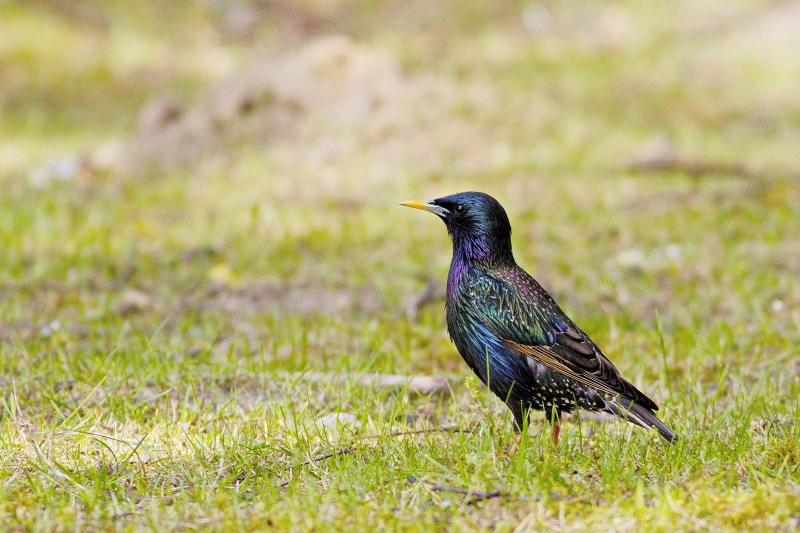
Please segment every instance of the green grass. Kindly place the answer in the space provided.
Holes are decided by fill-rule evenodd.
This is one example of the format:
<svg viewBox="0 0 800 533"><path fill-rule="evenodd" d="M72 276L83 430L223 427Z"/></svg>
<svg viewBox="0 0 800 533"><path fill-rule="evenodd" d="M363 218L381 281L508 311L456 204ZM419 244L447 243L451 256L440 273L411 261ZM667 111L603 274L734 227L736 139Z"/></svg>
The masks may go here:
<svg viewBox="0 0 800 533"><path fill-rule="evenodd" d="M0 497L0 522L10 531L344 530L523 531L795 531L800 529L800 189L796 151L800 121L793 82L800 66L793 55L752 45L745 20L762 21L775 7L766 3L682 5L655 3L547 3L554 25L538 37L527 34L520 22L523 4L428 5L354 2L338 9L309 3L295 5L399 59L408 77L435 75L454 98L432 126L420 118L420 137L443 161L406 157L390 175L370 172L383 142L360 136L331 163L315 166L302 158L326 133L267 146L242 143L184 167L154 168L140 175L102 173L36 188L26 181L28 169L73 151L84 152L135 129L137 109L154 92L196 102L208 83L224 75L201 61L208 53L244 65L253 45L213 37L220 16L204 4L140 2L121 8L86 2L109 22L108 29L90 27L42 4L12 3L0 18L0 114ZM406 317L407 297L421 290L429 278L444 283L450 256L448 236L436 218L395 206L400 200L481 189L499 198L510 214L516 255L630 379L659 403L663 419L684 438L674 446L623 422L573 416L565 424L557 451L542 416L535 416L516 455L509 413L473 377L448 340L441 298ZM757 170L752 177L626 171L640 145L655 132L667 132L683 156ZM449 399L360 386L356 377L365 372L447 376L454 391ZM297 377L304 371L344 372L351 378L345 385ZM167 32L158 11L168 3L186 23ZM270 46L281 40L278 26L266 25L259 37ZM483 500L450 489L502 493ZM456 134L466 145L454 149L441 132ZM706 18L722 26L683 23Z"/></svg>

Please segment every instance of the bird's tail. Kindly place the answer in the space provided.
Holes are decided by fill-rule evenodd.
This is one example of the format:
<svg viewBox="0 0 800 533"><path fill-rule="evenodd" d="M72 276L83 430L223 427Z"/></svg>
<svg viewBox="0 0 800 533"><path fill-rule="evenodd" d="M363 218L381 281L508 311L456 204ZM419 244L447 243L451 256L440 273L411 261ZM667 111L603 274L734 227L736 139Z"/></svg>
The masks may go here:
<svg viewBox="0 0 800 533"><path fill-rule="evenodd" d="M656 416L654 412L634 402L627 401L620 398L619 401L606 401L606 407L614 414L626 420L645 428L655 427L663 439L670 443L674 443L680 438Z"/></svg>

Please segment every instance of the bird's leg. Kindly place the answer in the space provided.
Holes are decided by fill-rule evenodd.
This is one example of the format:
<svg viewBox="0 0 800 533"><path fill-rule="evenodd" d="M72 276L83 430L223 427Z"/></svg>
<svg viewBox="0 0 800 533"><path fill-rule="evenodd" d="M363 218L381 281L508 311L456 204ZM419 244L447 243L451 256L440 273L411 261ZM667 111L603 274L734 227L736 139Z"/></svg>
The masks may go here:
<svg viewBox="0 0 800 533"><path fill-rule="evenodd" d="M560 422L557 418L554 422L553 427L553 443L554 449L557 448L559 439L560 431Z"/></svg>
<svg viewBox="0 0 800 533"><path fill-rule="evenodd" d="M512 455L517 452L519 443L521 445L522 435L521 433L524 429L524 416L528 413L524 409L521 401L510 398L507 404L514 417L515 442L511 446L508 453Z"/></svg>
<svg viewBox="0 0 800 533"><path fill-rule="evenodd" d="M554 408L550 416L550 421L553 427L553 446L555 450L558 445L560 433L560 420L561 416L559 411Z"/></svg>
<svg viewBox="0 0 800 533"><path fill-rule="evenodd" d="M518 435L524 428L524 417L527 412L523 408L522 401L511 398L507 401L507 405L511 411L513 415L514 419L514 430Z"/></svg>

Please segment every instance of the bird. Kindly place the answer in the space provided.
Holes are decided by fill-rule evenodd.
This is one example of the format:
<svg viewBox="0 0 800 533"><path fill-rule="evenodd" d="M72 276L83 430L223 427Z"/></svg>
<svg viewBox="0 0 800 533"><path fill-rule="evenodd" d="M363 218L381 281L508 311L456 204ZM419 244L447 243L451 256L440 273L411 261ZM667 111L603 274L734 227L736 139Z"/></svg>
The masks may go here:
<svg viewBox="0 0 800 533"><path fill-rule="evenodd" d="M572 321L539 283L516 263L512 251L510 222L505 210L495 198L482 192L462 192L430 200L401 202L403 206L431 212L443 220L452 241L453 254L446 285L446 318L448 333L461 356L482 382L507 405L512 414L517 441L532 410L543 411L553 426L553 444L558 445L561 415L578 409L610 413L639 426L656 429L667 442L674 443L679 437L656 416L657 404L623 377L611 361L582 329Z"/></svg>

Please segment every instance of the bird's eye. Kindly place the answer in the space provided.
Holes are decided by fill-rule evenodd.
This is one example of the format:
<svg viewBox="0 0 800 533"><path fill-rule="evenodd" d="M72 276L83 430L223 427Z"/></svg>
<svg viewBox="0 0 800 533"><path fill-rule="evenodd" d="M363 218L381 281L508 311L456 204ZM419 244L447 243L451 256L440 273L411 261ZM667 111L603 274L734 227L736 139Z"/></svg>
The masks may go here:
<svg viewBox="0 0 800 533"><path fill-rule="evenodd" d="M461 214L463 213L465 209L463 205L459 204L455 206L455 209L456 213Z"/></svg>

